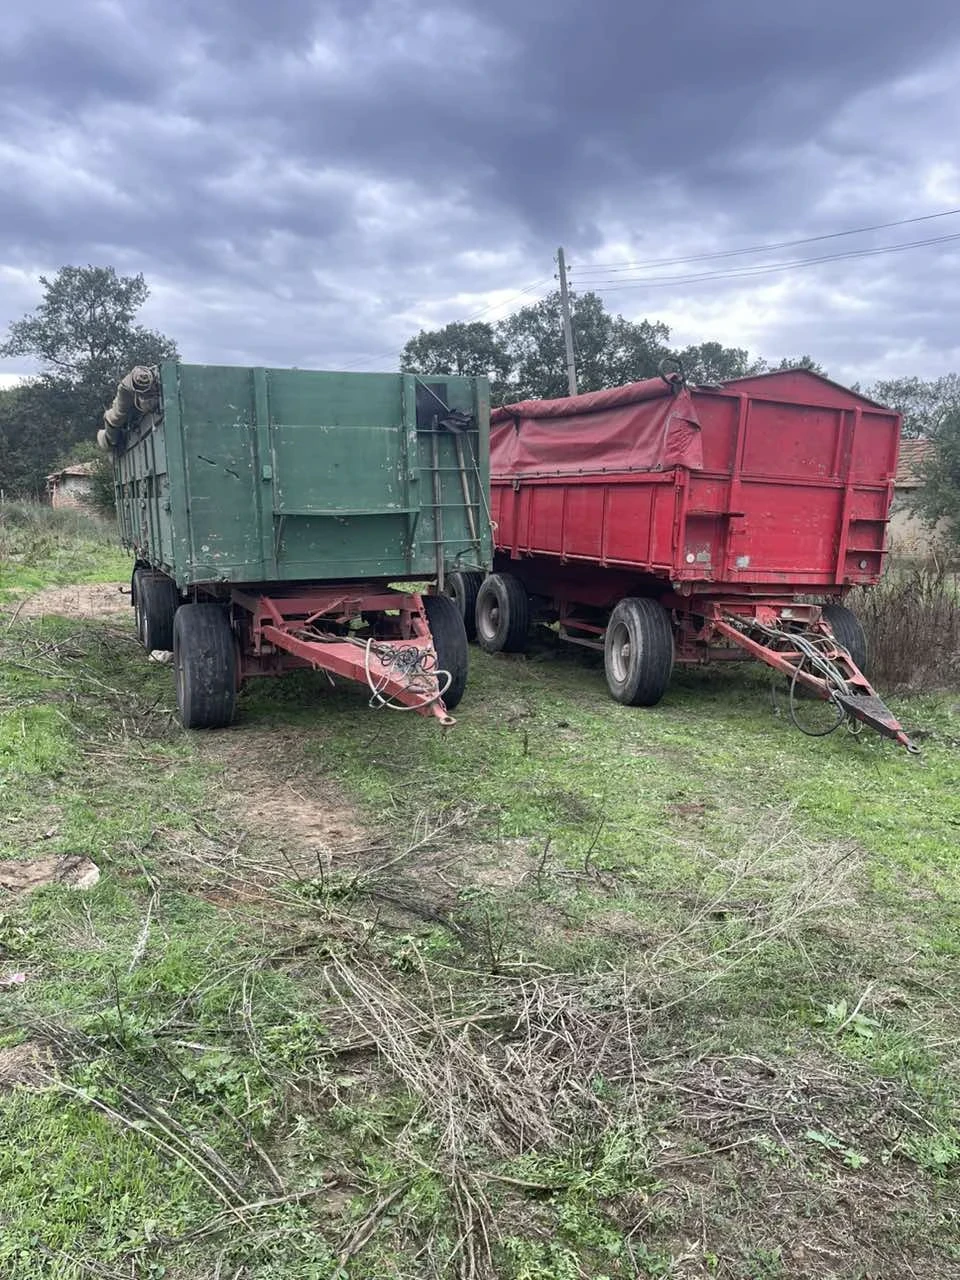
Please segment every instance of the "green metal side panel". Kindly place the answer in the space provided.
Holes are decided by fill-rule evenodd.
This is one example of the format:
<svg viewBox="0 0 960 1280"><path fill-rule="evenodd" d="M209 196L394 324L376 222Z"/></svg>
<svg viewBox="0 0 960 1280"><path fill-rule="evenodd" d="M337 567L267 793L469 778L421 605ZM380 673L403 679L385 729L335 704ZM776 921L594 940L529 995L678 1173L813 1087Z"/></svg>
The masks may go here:
<svg viewBox="0 0 960 1280"><path fill-rule="evenodd" d="M489 566L492 551L488 509L489 465L489 397L485 378L438 378L169 364L162 367L162 414L132 432L117 462L120 523L124 540L144 559L173 574L181 586L207 582L283 582L375 578L436 578L443 568ZM443 424L447 408L471 415L471 426L458 434Z"/></svg>

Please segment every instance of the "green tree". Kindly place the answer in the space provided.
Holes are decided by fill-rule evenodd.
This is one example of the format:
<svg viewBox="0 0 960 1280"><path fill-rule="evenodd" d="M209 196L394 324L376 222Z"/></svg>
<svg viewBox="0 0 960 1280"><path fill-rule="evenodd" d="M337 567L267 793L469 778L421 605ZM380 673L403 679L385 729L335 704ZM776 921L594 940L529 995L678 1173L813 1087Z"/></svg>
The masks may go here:
<svg viewBox="0 0 960 1280"><path fill-rule="evenodd" d="M571 317L579 387L584 393L656 375L660 361L668 354L669 329L663 324L649 321L633 322L607 312L599 296L592 292L571 295ZM538 302L525 307L498 324L495 333L509 360L508 393L512 400L564 397L567 393L566 359L561 318L560 294L557 290Z"/></svg>
<svg viewBox="0 0 960 1280"><path fill-rule="evenodd" d="M119 276L113 267L62 267L53 278L39 277L43 293L40 303L32 313L13 323L0 349L0 357L29 358L42 372L0 405L0 488L26 493L42 491L44 477L75 443L95 435L103 409L111 401L118 380L136 364L154 364L177 356L176 346L170 339L135 322L149 292L143 276Z"/></svg>
<svg viewBox="0 0 960 1280"><path fill-rule="evenodd" d="M794 357L785 357L776 365L771 368L776 371L784 371L796 369L801 369L810 371L825 377L829 376L824 367L807 354Z"/></svg>
<svg viewBox="0 0 960 1280"><path fill-rule="evenodd" d="M504 381L507 371L507 357L496 337L492 325L481 322L452 323L433 331L421 330L419 334L407 342L401 354L401 370L427 375L446 375L489 376L492 382Z"/></svg>
<svg viewBox="0 0 960 1280"><path fill-rule="evenodd" d="M906 438L932 437L936 434L940 425L950 415L960 410L960 375L952 373L933 380L924 380L914 376L879 381L867 390L869 397L900 412L903 416L902 435Z"/></svg>
<svg viewBox="0 0 960 1280"><path fill-rule="evenodd" d="M495 404L537 398L563 398L568 390L560 291L554 291L539 301L528 305L493 326L485 323L450 324L436 331L422 331L405 345L400 358L403 370L428 374L490 374ZM657 376L664 357L679 355L689 383L706 384L767 372L769 365L742 348L726 347L714 340L691 344L676 352L669 347L670 331L664 323L643 319L636 322L608 312L599 294L590 292L570 294L572 327L579 391L588 392ZM823 375L824 369L808 355L782 360L776 369L806 368Z"/></svg>
<svg viewBox="0 0 960 1280"><path fill-rule="evenodd" d="M0 489L9 495L40 497L45 489L45 476L54 470L62 453L63 423L70 410L68 397L59 386L45 380L37 380L0 392Z"/></svg>
<svg viewBox="0 0 960 1280"><path fill-rule="evenodd" d="M929 527L942 527L946 538L956 547L960 548L960 405L956 405L946 412L930 433L935 446L919 469L924 486L916 492L911 504Z"/></svg>
<svg viewBox="0 0 960 1280"><path fill-rule="evenodd" d="M63 379L70 383L112 387L136 363L154 364L163 359L176 358L176 344L162 335L135 323L136 316L150 294L143 275L119 276L113 267L66 267L61 268L53 278L40 276L43 298L33 313L12 324L6 341L0 347L0 357L28 356L38 362L46 374Z"/></svg>
<svg viewBox="0 0 960 1280"><path fill-rule="evenodd" d="M719 383L732 379L762 373L767 369L763 359L753 359L747 349L724 347L720 342L709 341L687 346L676 353L682 362L687 380L691 383L700 385Z"/></svg>

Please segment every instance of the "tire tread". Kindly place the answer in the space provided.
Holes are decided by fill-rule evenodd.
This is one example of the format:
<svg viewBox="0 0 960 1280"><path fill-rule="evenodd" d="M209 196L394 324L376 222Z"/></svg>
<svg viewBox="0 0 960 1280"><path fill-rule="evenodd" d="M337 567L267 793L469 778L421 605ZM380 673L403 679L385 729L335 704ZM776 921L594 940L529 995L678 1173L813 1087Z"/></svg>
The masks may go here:
<svg viewBox="0 0 960 1280"><path fill-rule="evenodd" d="M218 604L185 604L178 609L174 622L174 663L178 709L183 727L188 729L221 728L232 722L236 700L236 649L226 610ZM181 663L184 667L181 681Z"/></svg>
<svg viewBox="0 0 960 1280"><path fill-rule="evenodd" d="M669 685L674 663L674 636L669 614L657 600L644 597L627 597L618 602L611 614L605 639L605 668L608 686L614 699L624 705L637 706L654 706L661 700ZM621 621L634 632L635 640L632 646L634 654L639 653L639 659L622 685L617 683L611 670L610 648L613 625Z"/></svg>
<svg viewBox="0 0 960 1280"><path fill-rule="evenodd" d="M449 672L452 680L443 698L444 706L451 712L461 701L465 691L468 676L469 650L465 625L457 602L449 595L434 595L423 597L424 608L436 651L438 667Z"/></svg>
<svg viewBox="0 0 960 1280"><path fill-rule="evenodd" d="M865 632L861 622L854 612L845 606L838 604L828 604L823 607L822 616L829 625L835 638L849 653L856 666L865 674L869 659L869 650Z"/></svg>
<svg viewBox="0 0 960 1280"><path fill-rule="evenodd" d="M478 610L490 595L495 598L499 612L499 621L495 637L485 640L478 630L478 643L489 653L503 652L522 653L527 649L530 621L530 603L526 588L519 579L509 574L492 574L485 578L478 594L477 604Z"/></svg>

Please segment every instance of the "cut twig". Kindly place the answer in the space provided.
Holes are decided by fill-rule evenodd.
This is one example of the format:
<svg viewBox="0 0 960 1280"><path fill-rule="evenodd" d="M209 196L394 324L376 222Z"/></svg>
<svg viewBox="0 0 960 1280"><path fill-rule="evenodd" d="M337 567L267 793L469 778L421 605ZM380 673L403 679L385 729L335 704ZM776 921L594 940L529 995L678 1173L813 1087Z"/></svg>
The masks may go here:
<svg viewBox="0 0 960 1280"><path fill-rule="evenodd" d="M346 1280L345 1267L364 1247L375 1233L380 1221L394 1203L406 1193L410 1185L410 1180L404 1180L378 1201L354 1231L339 1256L334 1280Z"/></svg>

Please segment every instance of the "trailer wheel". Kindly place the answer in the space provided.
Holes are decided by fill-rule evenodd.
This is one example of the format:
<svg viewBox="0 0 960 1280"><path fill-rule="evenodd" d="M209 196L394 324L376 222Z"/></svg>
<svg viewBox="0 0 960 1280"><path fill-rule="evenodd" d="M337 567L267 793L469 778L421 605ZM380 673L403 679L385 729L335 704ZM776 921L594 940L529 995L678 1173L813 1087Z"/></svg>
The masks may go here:
<svg viewBox="0 0 960 1280"><path fill-rule="evenodd" d="M466 630L459 606L454 599L447 595L423 596L424 608L436 651L438 668L451 674L451 681L442 699L447 710L452 710L460 703L465 690L468 672L469 654Z"/></svg>
<svg viewBox="0 0 960 1280"><path fill-rule="evenodd" d="M844 606L836 604L829 604L823 607L822 615L833 633L834 637L849 653L856 666L865 674L868 662L868 647L865 631L860 621L852 611Z"/></svg>
<svg viewBox="0 0 960 1280"><path fill-rule="evenodd" d="M614 607L606 628L604 646L605 673L611 696L621 704L633 706L653 706L661 700L670 682L674 658L674 637L668 612L657 601L647 598L625 598Z"/></svg>
<svg viewBox="0 0 960 1280"><path fill-rule="evenodd" d="M165 575L144 571L134 574L134 603L137 632L141 643L148 653L154 650L170 651L173 646L173 634L174 616L180 604L179 592L175 582Z"/></svg>
<svg viewBox="0 0 960 1280"><path fill-rule="evenodd" d="M479 590L476 606L476 631L479 644L487 653L506 652L522 652L526 648L530 622L530 609L527 591L519 579L507 574L492 574L485 578Z"/></svg>
<svg viewBox="0 0 960 1280"><path fill-rule="evenodd" d="M222 606L214 604L185 604L178 609L174 621L173 648L177 706L182 726L187 729L218 728L229 725L234 715L237 681L237 654L227 612Z"/></svg>
<svg viewBox="0 0 960 1280"><path fill-rule="evenodd" d="M483 581L483 575L477 572L467 571L456 571L447 575L445 586L447 595L453 599L459 610L464 623L468 641L474 641L476 637L476 606L478 594Z"/></svg>

